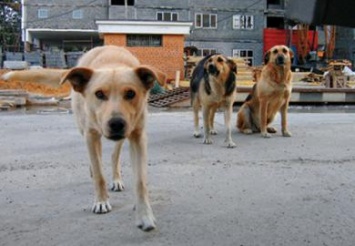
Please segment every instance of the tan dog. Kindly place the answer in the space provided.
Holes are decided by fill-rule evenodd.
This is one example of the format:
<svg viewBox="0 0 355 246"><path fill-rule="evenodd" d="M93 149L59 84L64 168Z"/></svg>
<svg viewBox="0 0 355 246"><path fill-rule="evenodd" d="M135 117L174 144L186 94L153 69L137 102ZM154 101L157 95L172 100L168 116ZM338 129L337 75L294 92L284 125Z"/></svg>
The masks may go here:
<svg viewBox="0 0 355 246"><path fill-rule="evenodd" d="M221 107L225 109L225 124L227 129L226 136L226 140L228 148L232 148L236 146L231 137L231 117L233 110L233 104L235 100L236 92L236 78L237 66L233 61L220 54L214 54L203 58L198 64L194 70L190 84L191 94L191 99L194 115L194 123L195 129L194 134L195 138L200 136L199 125L199 118L198 114L201 106L203 111L204 141L205 144L211 144L212 142L211 135L217 134L214 128L214 116L217 109Z"/></svg>
<svg viewBox="0 0 355 246"><path fill-rule="evenodd" d="M116 142L112 158L113 182L112 191L120 191L124 189L121 175L120 160L120 154L124 139L128 139L130 143L130 155L135 179L136 199L136 223L139 228L145 231L149 231L155 228L155 219L149 202L146 176L147 170L147 144L145 126L147 114L147 101L149 90L158 76L156 70L152 67L141 65L137 59L126 49L114 46L105 46L92 49L79 60L77 67L67 71L61 79L61 84L68 80L72 86L72 108L75 114L78 126L86 141L91 163L91 170L95 188L96 198L91 211L98 214L109 212L111 207L102 168L101 137L105 137ZM44 83L58 84L63 70L44 70L32 70L20 72L10 72L3 78L16 80L26 75L28 80L37 80Z"/></svg>
<svg viewBox="0 0 355 246"><path fill-rule="evenodd" d="M238 111L237 128L242 132L246 134L250 134L254 132L261 132L261 135L266 138L272 136L268 133L275 133L276 129L268 126L273 120L279 110L281 114L281 121L282 135L286 137L292 136L287 127L287 114L292 88L292 82L291 61L293 57L293 52L288 47L281 45L272 47L265 55L264 64L259 81L255 84L251 93Z"/></svg>

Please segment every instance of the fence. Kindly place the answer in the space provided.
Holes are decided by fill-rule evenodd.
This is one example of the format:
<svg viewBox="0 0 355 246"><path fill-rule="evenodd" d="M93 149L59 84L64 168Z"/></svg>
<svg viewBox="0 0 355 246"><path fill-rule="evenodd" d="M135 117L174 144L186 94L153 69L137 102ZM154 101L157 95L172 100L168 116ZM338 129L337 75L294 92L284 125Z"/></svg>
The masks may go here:
<svg viewBox="0 0 355 246"><path fill-rule="evenodd" d="M3 68L4 61L23 61L27 62L29 66L38 66L50 68L70 68L76 65L78 58L82 56L85 52L66 52L58 50L54 51L48 51L44 52L40 51L27 52L21 53L23 52L8 52L2 53L0 50L0 68Z"/></svg>

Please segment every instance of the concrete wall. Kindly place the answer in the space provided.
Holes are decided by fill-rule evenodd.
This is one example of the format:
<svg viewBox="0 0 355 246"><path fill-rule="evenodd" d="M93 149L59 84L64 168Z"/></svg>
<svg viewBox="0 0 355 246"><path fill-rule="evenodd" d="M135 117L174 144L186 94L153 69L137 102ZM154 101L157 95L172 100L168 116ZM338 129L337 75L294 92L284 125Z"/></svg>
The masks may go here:
<svg viewBox="0 0 355 246"><path fill-rule="evenodd" d="M27 20L25 23L25 28L42 28L65 29L96 29L95 20L98 19L108 19L107 0L98 0L94 2L91 0L80 0L76 1L68 0L25 0L25 10L24 17L25 15ZM74 9L81 9L83 12L83 19L75 19L71 16ZM48 18L38 18L38 9L48 9Z"/></svg>

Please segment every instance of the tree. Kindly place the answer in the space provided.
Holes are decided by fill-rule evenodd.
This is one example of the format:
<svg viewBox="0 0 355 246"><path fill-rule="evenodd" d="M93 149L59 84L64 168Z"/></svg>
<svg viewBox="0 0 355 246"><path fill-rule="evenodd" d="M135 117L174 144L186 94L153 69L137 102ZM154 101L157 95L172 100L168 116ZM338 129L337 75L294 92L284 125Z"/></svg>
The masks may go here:
<svg viewBox="0 0 355 246"><path fill-rule="evenodd" d="M7 51L19 51L21 48L21 6L20 1L16 0L0 0L0 48Z"/></svg>

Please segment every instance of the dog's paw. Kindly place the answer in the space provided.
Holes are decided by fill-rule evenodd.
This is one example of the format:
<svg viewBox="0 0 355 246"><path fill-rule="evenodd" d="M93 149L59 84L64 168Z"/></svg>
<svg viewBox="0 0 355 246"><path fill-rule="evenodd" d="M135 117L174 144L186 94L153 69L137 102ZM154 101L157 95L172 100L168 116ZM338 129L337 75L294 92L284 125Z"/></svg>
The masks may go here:
<svg viewBox="0 0 355 246"><path fill-rule="evenodd" d="M204 138L203 144L211 144L214 142L209 138Z"/></svg>
<svg viewBox="0 0 355 246"><path fill-rule="evenodd" d="M228 141L227 148L235 148L236 146L236 145L233 141L230 141L229 143Z"/></svg>
<svg viewBox="0 0 355 246"><path fill-rule="evenodd" d="M95 202L92 208L92 212L97 214L101 214L110 212L112 210L112 206L110 204L108 200L107 201L101 202Z"/></svg>
<svg viewBox="0 0 355 246"><path fill-rule="evenodd" d="M265 133L261 133L261 136L264 138L271 138L271 134L270 134L266 132Z"/></svg>
<svg viewBox="0 0 355 246"><path fill-rule="evenodd" d="M210 129L210 134L213 135L217 135L218 133L216 130L212 129L211 131Z"/></svg>
<svg viewBox="0 0 355 246"><path fill-rule="evenodd" d="M156 223L156 221L152 211L150 207L149 208L141 209L137 209L136 212L136 224L138 228L146 232L148 232L154 230L156 227L155 221Z"/></svg>
<svg viewBox="0 0 355 246"><path fill-rule="evenodd" d="M276 133L277 132L276 128L272 127L267 127L267 132L270 133Z"/></svg>
<svg viewBox="0 0 355 246"><path fill-rule="evenodd" d="M253 131L250 129L245 129L241 132L248 135L253 134Z"/></svg>
<svg viewBox="0 0 355 246"><path fill-rule="evenodd" d="M118 192L122 191L124 190L124 186L122 181L114 181L112 182L111 191Z"/></svg>
<svg viewBox="0 0 355 246"><path fill-rule="evenodd" d="M286 130L287 131L283 131L282 134L284 137L291 137L292 136L291 132L290 132Z"/></svg>
<svg viewBox="0 0 355 246"><path fill-rule="evenodd" d="M193 135L196 139L197 138L201 137L201 136L200 132L196 131L195 131Z"/></svg>

